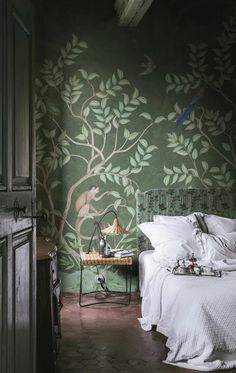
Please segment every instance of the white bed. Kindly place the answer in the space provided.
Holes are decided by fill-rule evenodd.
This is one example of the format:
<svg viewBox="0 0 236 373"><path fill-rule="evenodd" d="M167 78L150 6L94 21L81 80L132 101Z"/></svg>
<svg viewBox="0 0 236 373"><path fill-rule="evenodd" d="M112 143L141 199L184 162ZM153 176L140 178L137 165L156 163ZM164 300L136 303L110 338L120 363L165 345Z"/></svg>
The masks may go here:
<svg viewBox="0 0 236 373"><path fill-rule="evenodd" d="M208 224L209 231L205 234L200 227L194 226L194 233L189 240L184 242L181 238L181 229L175 231L172 225L172 221L165 217L163 221L159 219L156 223L150 222L153 218L153 213L148 223L143 219L138 223L143 234L148 237L154 249L141 252L139 259L139 280L140 292L142 299L141 316L139 320L141 327L146 331L151 331L155 325L156 330L167 337L167 346L169 350L165 363L196 370L209 371L236 368L236 219L219 219L213 215L205 215L205 220ZM173 265L183 252L188 253L197 249L196 243L201 249L197 254L199 263L222 270L222 277L188 276L178 276L168 271L167 267ZM170 240L165 234L171 226ZM177 233L177 240L172 239Z"/></svg>

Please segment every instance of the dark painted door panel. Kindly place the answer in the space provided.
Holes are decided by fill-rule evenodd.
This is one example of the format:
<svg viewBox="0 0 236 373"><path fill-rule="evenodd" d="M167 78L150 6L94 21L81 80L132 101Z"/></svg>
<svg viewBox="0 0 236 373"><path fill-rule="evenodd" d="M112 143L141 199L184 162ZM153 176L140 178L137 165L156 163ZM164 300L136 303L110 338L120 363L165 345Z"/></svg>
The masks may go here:
<svg viewBox="0 0 236 373"><path fill-rule="evenodd" d="M33 113L32 66L32 44L33 39L32 16L32 6L30 0L0 0L0 48L1 52L0 63L0 373L35 373L35 337L36 295L35 289L36 285L35 232L34 220L23 215L34 215L33 207L35 199L33 158L34 148Z"/></svg>

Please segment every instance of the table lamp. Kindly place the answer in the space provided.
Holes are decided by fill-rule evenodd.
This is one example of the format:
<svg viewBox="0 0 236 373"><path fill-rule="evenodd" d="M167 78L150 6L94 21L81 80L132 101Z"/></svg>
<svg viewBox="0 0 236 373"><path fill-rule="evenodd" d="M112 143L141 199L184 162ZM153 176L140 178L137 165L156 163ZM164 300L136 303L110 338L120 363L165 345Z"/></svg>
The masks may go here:
<svg viewBox="0 0 236 373"><path fill-rule="evenodd" d="M88 250L88 254L90 252L93 239L93 238L95 234L97 230L100 241L99 248L99 254L102 256L106 257L110 255L110 254L106 239L106 235L118 235L130 233L126 229L122 228L119 222L117 214L114 210L108 210L100 219L100 220L95 222L95 228L91 237ZM100 225L102 221L106 215L110 214L110 213L114 214L115 218L112 225L107 227L108 228L101 229Z"/></svg>

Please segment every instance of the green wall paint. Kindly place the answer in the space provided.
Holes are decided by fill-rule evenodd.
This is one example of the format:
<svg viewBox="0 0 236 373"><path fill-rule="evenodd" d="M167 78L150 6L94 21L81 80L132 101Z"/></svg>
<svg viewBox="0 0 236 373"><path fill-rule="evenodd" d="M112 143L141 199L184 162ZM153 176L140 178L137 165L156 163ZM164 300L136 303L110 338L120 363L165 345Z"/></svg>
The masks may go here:
<svg viewBox="0 0 236 373"><path fill-rule="evenodd" d="M130 234L109 240L112 247L136 249L135 206L135 192L155 187L192 188L207 188L219 186L233 186L236 179L236 163L235 134L236 103L234 98L235 82L235 65L236 17L231 1L220 1L212 7L212 0L191 4L187 1L176 1L172 0L155 2L137 28L119 28L117 24L111 1L78 1L42 2L40 9L36 9L36 94L37 162L37 190L38 210L43 210L48 215L48 224L39 226L44 235L51 236L59 243L60 265L64 291L78 291L79 252L87 249L94 223L107 209L115 208L123 225L129 229ZM176 128L176 120L202 86L206 93L197 103L181 127ZM118 289L123 285L123 274L114 268L108 269L111 287ZM94 287L94 268L87 275L87 288ZM103 225L112 223L108 216Z"/></svg>

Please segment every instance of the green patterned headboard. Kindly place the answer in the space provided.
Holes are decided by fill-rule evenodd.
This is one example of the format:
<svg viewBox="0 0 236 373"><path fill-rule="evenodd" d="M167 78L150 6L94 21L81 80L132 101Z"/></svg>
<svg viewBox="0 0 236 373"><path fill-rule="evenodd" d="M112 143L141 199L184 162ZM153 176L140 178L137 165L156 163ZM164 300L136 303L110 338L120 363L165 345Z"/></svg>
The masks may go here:
<svg viewBox="0 0 236 373"><path fill-rule="evenodd" d="M137 225L143 222L152 221L154 214L169 215L187 215L193 212L200 212L228 217L232 218L236 218L236 190L229 190L220 188L206 190L204 189L153 189L138 194L136 199ZM150 248L150 244L141 233L138 229L138 247L140 251Z"/></svg>

